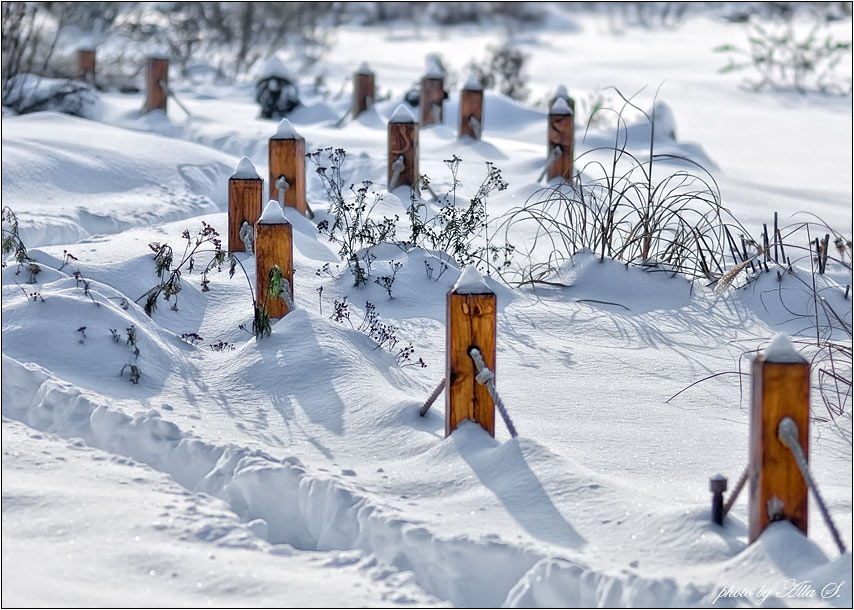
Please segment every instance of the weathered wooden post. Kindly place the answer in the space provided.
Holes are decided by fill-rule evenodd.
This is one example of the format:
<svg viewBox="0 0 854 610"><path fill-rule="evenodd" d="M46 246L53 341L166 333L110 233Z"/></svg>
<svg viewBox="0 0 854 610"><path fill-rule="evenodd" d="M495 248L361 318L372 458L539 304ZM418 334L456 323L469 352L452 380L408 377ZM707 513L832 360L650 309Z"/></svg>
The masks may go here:
<svg viewBox="0 0 854 610"><path fill-rule="evenodd" d="M263 198L263 182L249 158L244 156L240 161L233 175L229 178L228 185L228 252L243 252L254 253L254 236L252 231L261 214Z"/></svg>
<svg viewBox="0 0 854 610"><path fill-rule="evenodd" d="M710 490L713 494L712 501L712 506L711 513L713 522L719 525L723 525L724 513L724 502L723 493L726 491L728 482L725 476L718 474L710 478Z"/></svg>
<svg viewBox="0 0 854 610"><path fill-rule="evenodd" d="M375 97L375 76L366 63L362 63L359 69L354 75L354 87L352 108L351 113L355 119L358 115L367 110L373 105Z"/></svg>
<svg viewBox="0 0 854 610"><path fill-rule="evenodd" d="M95 50L86 48L81 48L77 50L77 73L78 79L94 87L95 85L96 61L96 57Z"/></svg>
<svg viewBox="0 0 854 610"><path fill-rule="evenodd" d="M418 125L410 109L404 104L400 104L396 109L389 120L388 127L388 190L391 191L402 185L414 185L419 177L418 168Z"/></svg>
<svg viewBox="0 0 854 610"><path fill-rule="evenodd" d="M477 347L481 354L487 367L495 373L497 299L495 294L487 285L484 279L474 266L469 266L463 272L455 285L447 294L446 353L446 409L445 430L446 438L465 419L475 420L494 437L494 403L486 386L476 382L477 370L469 352L470 347Z"/></svg>
<svg viewBox="0 0 854 610"><path fill-rule="evenodd" d="M558 98L551 107L548 117L548 164L547 179L551 180L558 177L570 182L572 175L574 139L574 123L572 110L564 98Z"/></svg>
<svg viewBox="0 0 854 610"><path fill-rule="evenodd" d="M306 203L305 180L305 140L296 131L288 119L281 119L276 132L269 140L269 197L287 206L296 208L301 214L305 214L307 209Z"/></svg>
<svg viewBox="0 0 854 610"><path fill-rule="evenodd" d="M256 273L256 298L259 304L266 304L266 312L270 318L280 318L289 312L287 301L293 302L294 289L293 284L293 259L292 226L287 220L278 201L272 200L267 203L261 216L255 225ZM277 265L283 278L287 282L287 299L268 296L271 270Z"/></svg>
<svg viewBox="0 0 854 610"><path fill-rule="evenodd" d="M481 83L475 76L471 76L466 83L462 91L460 101L460 118L459 137L468 136L477 140L481 139L483 114L483 89Z"/></svg>
<svg viewBox="0 0 854 610"><path fill-rule="evenodd" d="M782 419L791 418L797 426L799 444L808 460L810 367L808 362L798 353L786 337L778 335L763 355L754 358L752 369L750 448L750 478L749 541L754 542L771 522L783 519L790 521L806 535L807 529L808 487L791 452L778 438L778 429Z"/></svg>
<svg viewBox="0 0 854 610"><path fill-rule="evenodd" d="M428 69L421 81L420 100L420 126L424 126L443 122L444 84L444 72L438 62L431 56L428 60Z"/></svg>
<svg viewBox="0 0 854 610"><path fill-rule="evenodd" d="M166 112L167 108L167 95L166 86L168 83L168 69L169 59L162 57L149 57L147 60L146 73L146 97L143 110L143 114L158 109Z"/></svg>
<svg viewBox="0 0 854 610"><path fill-rule="evenodd" d="M570 97L566 88L564 85L559 85L556 90L554 94L549 101L548 106L550 109L557 99L564 99L567 103L572 111L573 115L575 110L575 100L571 97Z"/></svg>

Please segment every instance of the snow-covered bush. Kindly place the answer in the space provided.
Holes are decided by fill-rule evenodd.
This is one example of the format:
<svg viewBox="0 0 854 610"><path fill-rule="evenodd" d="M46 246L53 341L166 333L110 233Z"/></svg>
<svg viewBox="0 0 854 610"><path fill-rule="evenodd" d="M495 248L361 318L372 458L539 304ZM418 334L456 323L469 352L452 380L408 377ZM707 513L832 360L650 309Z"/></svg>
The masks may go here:
<svg viewBox="0 0 854 610"><path fill-rule="evenodd" d="M9 80L7 92L3 100L3 105L8 107L18 114L24 114L42 111L53 111L89 119L98 119L100 114L100 96L92 87L79 81L44 78L31 74L19 74Z"/></svg>
<svg viewBox="0 0 854 610"><path fill-rule="evenodd" d="M278 57L272 56L264 65L255 86L256 96L256 101L261 107L261 118L279 119L283 118L300 104L298 88L294 77Z"/></svg>
<svg viewBox="0 0 854 610"><path fill-rule="evenodd" d="M528 98L527 77L523 72L527 56L520 50L506 42L498 47L488 47L489 54L487 58L479 63L473 60L468 66L472 73L477 77L484 88L491 88L495 87L503 94L517 101L523 101Z"/></svg>

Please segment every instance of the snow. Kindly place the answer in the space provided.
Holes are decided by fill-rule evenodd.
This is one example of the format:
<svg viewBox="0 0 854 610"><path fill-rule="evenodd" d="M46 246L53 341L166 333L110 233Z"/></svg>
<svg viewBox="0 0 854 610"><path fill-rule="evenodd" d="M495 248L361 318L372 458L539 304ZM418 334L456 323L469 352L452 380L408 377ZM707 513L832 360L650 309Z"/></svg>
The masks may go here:
<svg viewBox="0 0 854 610"><path fill-rule="evenodd" d="M477 91L481 91L483 88L479 79L477 76L472 74L467 79L463 88L465 90Z"/></svg>
<svg viewBox="0 0 854 610"><path fill-rule="evenodd" d="M399 104L395 109L389 120L390 123L412 123L416 122L415 117L408 105L404 104Z"/></svg>
<svg viewBox="0 0 854 610"><path fill-rule="evenodd" d="M372 75L374 74L372 70L370 68L367 62L362 62L359 67L357 71L357 74L366 75Z"/></svg>
<svg viewBox="0 0 854 610"><path fill-rule="evenodd" d="M247 156L242 156L231 178L236 179L260 179L255 167Z"/></svg>
<svg viewBox="0 0 854 610"><path fill-rule="evenodd" d="M372 280L357 290L335 243L318 234L318 222L334 222L326 191L310 160L306 160L306 190L314 220L269 202L263 217L293 224L296 310L273 323L271 336L257 339L240 328L252 325L256 261L238 252L234 278L213 268L205 291L200 276L214 252L197 254L174 304L163 301L149 318L140 299L158 280L149 243L169 243L178 259L203 222L225 235L228 179L254 158L265 177L270 120L259 119L251 83L205 85L175 78L174 89L189 110L140 116L141 94L103 93L97 122L47 112L3 117L3 202L19 216L23 241L42 271L33 285L11 260L2 272L3 599L8 606L63 605L250 606L460 606L483 607L819 605L845 608L851 605L851 552L840 555L811 499L809 539L787 523L774 523L753 545L747 542L748 494L744 491L721 527L710 523L709 476L721 472L733 485L747 463L750 412L746 357L791 354L774 335L792 336L810 357L816 313L808 253L792 255L793 273L761 272L752 283L718 293L706 282L619 263L585 248L559 266L549 285L508 287L497 269L461 268L443 251L384 244L372 248L372 277L395 276L392 298ZM559 5L544 5L555 22L516 33L529 58L531 97L523 103L486 90L483 141L458 140L459 90L446 101L445 124L419 134L419 167L441 198L453 184L444 161L459 154L457 205L467 204L483 180L486 161L500 167L510 186L487 199L491 244L501 241L495 222L544 186L535 182L546 158L546 102L572 56L572 84L581 117L585 99L615 85L655 119L655 153L684 156L708 167L726 205L755 237L778 211L783 227L814 212L845 235L851 225L851 98L748 93L737 74L717 74L722 59L708 49L742 35L742 27L697 17L676 28L634 28L614 34L607 19L575 17ZM387 118L416 122L408 108L394 110L423 68L422 58L439 48L455 74L503 37L491 27L424 27L416 33L396 26L342 27L302 86L324 72L328 83L349 82L360 60L376 67L379 90L393 93L357 120L335 126L350 104L348 86L340 96L309 95L289 117L306 139L306 150L345 148L344 186L370 180L380 197L371 218L399 215L398 238L406 238L409 193L387 193ZM445 374L446 293L452 289L493 290L498 296L496 386L520 434L512 440L499 418L494 439L469 422L444 439L444 398L422 418L417 411ZM850 400L845 414L832 416L816 389L811 394L810 466L845 542L852 544L852 465ZM820 318L851 320L850 269L833 260L816 280ZM403 366L359 329L367 301L375 305L382 322L395 325L399 348L410 343L427 368ZM576 127L576 157L615 142L613 124L587 126L583 116ZM626 152L645 161L653 131L639 111L626 116ZM792 579L832 593L826 600L781 597ZM346 296L352 325L330 317ZM850 350L850 336L837 324L831 337ZM130 383L125 364L140 368L139 384ZM688 166L659 163L657 176ZM776 593L763 603L756 594L765 585ZM728 587L751 591L745 599L726 594ZM425 206L435 215L438 203L424 193ZM126 342L133 326L139 354ZM63 265L64 250L78 259Z"/></svg>
<svg viewBox="0 0 854 610"><path fill-rule="evenodd" d="M475 266L468 266L462 272L454 285L454 291L459 294L479 294L492 293L487 284L484 278L477 270Z"/></svg>
<svg viewBox="0 0 854 610"><path fill-rule="evenodd" d="M565 115L572 114L572 111L567 102L565 98L559 96L553 103L550 108L549 113L555 115Z"/></svg>
<svg viewBox="0 0 854 610"><path fill-rule="evenodd" d="M279 122L273 139L298 139L301 137L297 132L294 126L287 118L283 118Z"/></svg>
<svg viewBox="0 0 854 610"><path fill-rule="evenodd" d="M263 64L256 80L262 80L270 78L277 78L293 82L294 78L291 72L280 57L274 54L267 59Z"/></svg>
<svg viewBox="0 0 854 610"><path fill-rule="evenodd" d="M436 78L441 79L445 77L445 72L442 67L438 58L436 55L431 54L427 56L426 60L427 68L424 76L427 78Z"/></svg>
<svg viewBox="0 0 854 610"><path fill-rule="evenodd" d="M765 362L774 363L805 363L806 361L800 353L798 353L791 341L785 334L779 333L774 338L763 354Z"/></svg>
<svg viewBox="0 0 854 610"><path fill-rule="evenodd" d="M281 205L275 200L270 200L265 206L258 222L261 224L287 224L288 222Z"/></svg>

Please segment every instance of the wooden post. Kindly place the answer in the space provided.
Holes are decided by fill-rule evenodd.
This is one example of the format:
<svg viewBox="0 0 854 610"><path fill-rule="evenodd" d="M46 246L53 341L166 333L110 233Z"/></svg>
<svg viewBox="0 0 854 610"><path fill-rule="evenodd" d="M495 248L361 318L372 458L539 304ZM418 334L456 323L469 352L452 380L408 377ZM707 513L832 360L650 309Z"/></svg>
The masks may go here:
<svg viewBox="0 0 854 610"><path fill-rule="evenodd" d="M240 235L244 222L248 223L250 227L254 227L261 214L263 195L263 181L258 175L249 158L244 156L239 163L234 173L228 181L228 252L245 252L246 250L244 242Z"/></svg>
<svg viewBox="0 0 854 610"><path fill-rule="evenodd" d="M94 87L95 86L96 58L95 51L91 49L81 49L77 49L77 71L79 80L80 80Z"/></svg>
<svg viewBox="0 0 854 610"><path fill-rule="evenodd" d="M495 293L489 288L474 266L469 266L462 273L457 283L447 294L446 353L446 411L445 430L446 438L464 420L473 420L479 423L490 435L494 436L494 404L485 385L479 384L476 379L477 371L474 363L468 352L470 347L475 346L480 350L486 365L495 373L496 355L496 327L497 301Z"/></svg>
<svg viewBox="0 0 854 610"><path fill-rule="evenodd" d="M781 335L776 338L766 352L754 359L752 367L752 382L750 440L750 473L749 542L753 543L772 520L787 519L807 535L807 522L808 488L790 451L778 438L778 427L782 418L789 417L797 424L800 444L808 460L810 367L808 362L795 351L788 339Z"/></svg>
<svg viewBox="0 0 854 610"><path fill-rule="evenodd" d="M143 112L144 114L157 109L167 111L167 93L160 83L168 84L168 69L169 59L161 57L150 57L147 59L146 74L146 96Z"/></svg>
<svg viewBox="0 0 854 610"><path fill-rule="evenodd" d="M399 186L406 185L411 186L415 184L419 177L418 168L418 126L412 113L405 104L400 104L392 115L388 124L388 189L392 190Z"/></svg>
<svg viewBox="0 0 854 610"><path fill-rule="evenodd" d="M444 84L444 77L434 72L429 72L422 79L421 83L420 104L420 124L422 127L437 123L441 124L443 120Z"/></svg>
<svg viewBox="0 0 854 610"><path fill-rule="evenodd" d="M479 81L475 77L471 77L467 82L462 91L460 101L460 118L459 137L468 136L477 140L481 139L482 132L483 112L483 91Z"/></svg>
<svg viewBox="0 0 854 610"><path fill-rule="evenodd" d="M724 511L724 499L723 494L726 490L728 481L723 475L718 474L710 478L710 491L713 493L711 514L713 523L719 525L723 525Z"/></svg>
<svg viewBox="0 0 854 610"><path fill-rule="evenodd" d="M548 118L548 160L550 164L547 174L547 180L559 177L570 182L572 175L574 136L574 123L572 110L564 99L560 98L551 106ZM554 152L556 147L560 147L559 153Z"/></svg>
<svg viewBox="0 0 854 610"><path fill-rule="evenodd" d="M351 114L354 119L360 114L368 109L373 105L375 98L375 78L374 74L369 68L365 62L354 75L354 84L353 101Z"/></svg>
<svg viewBox="0 0 854 610"><path fill-rule="evenodd" d="M278 126L276 134L269 139L269 198L279 201L279 189L276 183L283 175L288 185L284 195L284 205L295 208L302 214L306 214L305 157L305 140L296 131L287 119L282 119Z"/></svg>
<svg viewBox="0 0 854 610"><path fill-rule="evenodd" d="M292 226L287 220L278 202L271 199L267 204L261 217L255 225L256 275L256 299L259 304L266 303L266 311L270 318L280 318L289 312L285 299L267 297L267 293L269 286L270 272L274 266L278 265L284 279L288 281L290 301L293 302L293 261Z"/></svg>

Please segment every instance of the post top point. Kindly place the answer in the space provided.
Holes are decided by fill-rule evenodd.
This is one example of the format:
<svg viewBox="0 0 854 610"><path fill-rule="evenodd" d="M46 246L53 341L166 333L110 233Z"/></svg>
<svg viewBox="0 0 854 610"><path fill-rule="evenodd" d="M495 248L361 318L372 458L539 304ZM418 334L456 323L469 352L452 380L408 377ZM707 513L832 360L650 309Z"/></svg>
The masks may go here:
<svg viewBox="0 0 854 610"><path fill-rule="evenodd" d="M472 74L468 78L464 85L463 90L476 91L482 91L483 87L480 80L476 75Z"/></svg>
<svg viewBox="0 0 854 610"><path fill-rule="evenodd" d="M282 118L278 125L276 132L272 138L273 139L300 139L301 137L291 123L287 118Z"/></svg>
<svg viewBox="0 0 854 610"><path fill-rule="evenodd" d="M390 123L415 123L416 120L414 115L407 105L402 103L397 106L389 120Z"/></svg>
<svg viewBox="0 0 854 610"><path fill-rule="evenodd" d="M247 156L243 156L240 160L231 178L234 179L246 179L250 180L255 179L260 179L260 178L254 166L251 161Z"/></svg>
<svg viewBox="0 0 854 610"><path fill-rule="evenodd" d="M258 224L289 224L289 223L280 204L275 200L270 200L265 206L261 216L258 221Z"/></svg>
<svg viewBox="0 0 854 610"><path fill-rule="evenodd" d="M766 362L771 363L801 364L807 362L805 358L798 353L788 336L781 333L775 336L771 343L765 351L761 358Z"/></svg>
<svg viewBox="0 0 854 610"><path fill-rule="evenodd" d="M453 292L457 294L493 294L494 292L490 289L482 275L478 271L474 265L469 265L463 270L453 288Z"/></svg>
<svg viewBox="0 0 854 610"><path fill-rule="evenodd" d="M370 68L367 62L362 62L357 71L357 74L366 75L373 75L373 71Z"/></svg>
<svg viewBox="0 0 854 610"><path fill-rule="evenodd" d="M568 104L566 99L562 97L558 97L551 106L549 113L553 115L571 115L573 114L572 110Z"/></svg>

